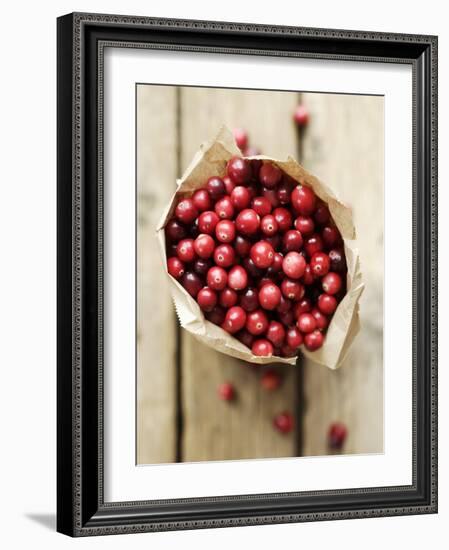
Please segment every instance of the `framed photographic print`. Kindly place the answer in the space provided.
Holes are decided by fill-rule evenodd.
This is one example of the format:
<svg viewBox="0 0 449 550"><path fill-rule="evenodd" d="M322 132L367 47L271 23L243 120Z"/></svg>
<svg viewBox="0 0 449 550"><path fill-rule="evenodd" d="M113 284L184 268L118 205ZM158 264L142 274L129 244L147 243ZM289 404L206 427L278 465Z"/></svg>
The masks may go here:
<svg viewBox="0 0 449 550"><path fill-rule="evenodd" d="M437 37L78 13L58 18L58 532L79 536L427 513L437 510Z"/></svg>

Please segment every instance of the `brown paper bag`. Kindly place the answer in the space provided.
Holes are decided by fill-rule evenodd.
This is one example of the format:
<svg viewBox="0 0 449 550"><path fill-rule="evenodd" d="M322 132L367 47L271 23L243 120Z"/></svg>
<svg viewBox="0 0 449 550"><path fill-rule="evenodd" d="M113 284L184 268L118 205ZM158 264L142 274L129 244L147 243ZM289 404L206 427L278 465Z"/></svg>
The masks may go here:
<svg viewBox="0 0 449 550"><path fill-rule="evenodd" d="M317 196L327 203L331 214L343 238L347 264L347 293L336 309L328 328L323 346L316 351L310 352L301 346L300 351L307 357L332 369L340 366L359 329L359 307L358 303L364 287L357 248L351 210L336 197L333 192L317 178L305 170L300 164L290 157L283 161L260 155L254 158L269 160L297 181L312 188ZM179 198L189 196L197 189L203 186L210 176L225 176L227 161L233 156L242 156L229 129L222 127L213 141L202 144L181 179L177 181L177 189L164 212L157 228L157 235L163 260L164 268L167 272L166 261L164 226L171 217ZM238 340L216 325L206 320L198 304L176 280L167 273L175 307L181 326L206 345L220 352L256 364L283 363L296 364L296 357L287 358L274 356L270 357L254 356L249 349Z"/></svg>

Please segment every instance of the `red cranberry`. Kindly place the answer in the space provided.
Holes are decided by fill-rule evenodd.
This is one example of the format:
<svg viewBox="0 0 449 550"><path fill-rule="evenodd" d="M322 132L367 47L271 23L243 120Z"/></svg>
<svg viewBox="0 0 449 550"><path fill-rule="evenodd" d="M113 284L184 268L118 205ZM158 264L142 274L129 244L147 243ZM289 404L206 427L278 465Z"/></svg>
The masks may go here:
<svg viewBox="0 0 449 550"><path fill-rule="evenodd" d="M232 267L228 273L228 285L231 289L239 291L247 287L248 282L248 278L246 270L240 265L235 265L237 266Z"/></svg>
<svg viewBox="0 0 449 550"><path fill-rule="evenodd" d="M231 288L225 288L220 292L219 297L219 305L227 309L236 305L238 300L238 296L236 292Z"/></svg>
<svg viewBox="0 0 449 550"><path fill-rule="evenodd" d="M261 335L265 333L268 327L269 323L267 316L263 310L259 309L258 310L251 312L247 314L246 323L246 330L252 334L256 336Z"/></svg>
<svg viewBox="0 0 449 550"><path fill-rule="evenodd" d="M195 273L202 276L206 275L208 271L212 266L212 262L211 259L207 259L197 258L194 263L193 265L193 269Z"/></svg>
<svg viewBox="0 0 449 550"><path fill-rule="evenodd" d="M284 327L280 322L276 321L271 321L267 329L266 334L267 339L271 341L274 346L279 347L283 344L286 335Z"/></svg>
<svg viewBox="0 0 449 550"><path fill-rule="evenodd" d="M256 234L259 228L260 218L254 210L250 209L244 209L237 215L236 220L236 227L238 232L244 235L249 236Z"/></svg>
<svg viewBox="0 0 449 550"><path fill-rule="evenodd" d="M283 236L283 247L286 252L295 251L299 252L301 250L303 243L303 239L301 234L298 230L292 229L285 232Z"/></svg>
<svg viewBox="0 0 449 550"><path fill-rule="evenodd" d="M231 200L229 196L224 196L216 202L215 207L215 211L220 219L232 219L234 215L234 207Z"/></svg>
<svg viewBox="0 0 449 550"><path fill-rule="evenodd" d="M303 336L299 330L296 326L293 326L289 327L286 333L286 342L289 347L295 350L299 348L302 345L303 341Z"/></svg>
<svg viewBox="0 0 449 550"><path fill-rule="evenodd" d="M297 320L301 314L310 312L312 308L311 302L309 298L306 297L301 300L294 305L294 315Z"/></svg>
<svg viewBox="0 0 449 550"><path fill-rule="evenodd" d="M285 274L289 277L293 279L299 279L304 273L306 265L306 262L303 256L297 252L288 252L284 258L283 263L283 270Z"/></svg>
<svg viewBox="0 0 449 550"><path fill-rule="evenodd" d="M297 230L300 231L303 236L307 236L312 234L315 230L315 226L314 222L312 218L308 216L298 216L295 220L294 225Z"/></svg>
<svg viewBox="0 0 449 550"><path fill-rule="evenodd" d="M180 260L184 262L191 262L195 259L196 255L194 247L194 239L183 239L178 243L177 248L177 254Z"/></svg>
<svg viewBox="0 0 449 550"><path fill-rule="evenodd" d="M218 266L213 266L215 267L210 268L207 274L207 285L214 290L218 290L218 291L222 290L226 287L227 281L227 275L226 271L222 268Z"/></svg>
<svg viewBox="0 0 449 550"><path fill-rule="evenodd" d="M317 328L317 324L314 316L310 313L303 313L298 316L297 322L297 326L301 332L306 333L312 332Z"/></svg>
<svg viewBox="0 0 449 550"><path fill-rule="evenodd" d="M242 150L246 148L248 143L248 135L246 131L242 128L235 128L234 127L233 132L234 139L238 148Z"/></svg>
<svg viewBox="0 0 449 550"><path fill-rule="evenodd" d="M258 293L256 289L249 287L245 291L240 297L239 304L244 310L248 312L252 312L256 310L259 306Z"/></svg>
<svg viewBox="0 0 449 550"><path fill-rule="evenodd" d="M272 189L278 185L282 178L282 171L275 165L266 161L261 167L259 171L259 180L263 186L269 189Z"/></svg>
<svg viewBox="0 0 449 550"><path fill-rule="evenodd" d="M185 268L183 263L179 258L175 257L170 257L167 261L167 266L168 272L173 278L177 279L181 278L185 271Z"/></svg>
<svg viewBox="0 0 449 550"><path fill-rule="evenodd" d="M338 230L335 226L325 226L322 231L322 238L325 245L329 248L336 246L340 242L341 238L340 232Z"/></svg>
<svg viewBox="0 0 449 550"><path fill-rule="evenodd" d="M305 291L304 287L301 283L296 280L288 279L290 278L285 278L281 284L281 290L283 295L289 300L298 301L302 299L304 295Z"/></svg>
<svg viewBox="0 0 449 550"><path fill-rule="evenodd" d="M276 189L271 189L263 188L262 193L263 196L269 200L273 208L279 207L280 203L277 193Z"/></svg>
<svg viewBox="0 0 449 550"><path fill-rule="evenodd" d="M254 198L251 203L251 207L258 215L262 217L267 215L270 214L271 210L272 210L272 206L270 202L266 197L260 196Z"/></svg>
<svg viewBox="0 0 449 550"><path fill-rule="evenodd" d="M206 313L206 319L216 325L221 326L224 321L226 312L225 311L221 306L217 306L210 312Z"/></svg>
<svg viewBox="0 0 449 550"><path fill-rule="evenodd" d="M188 198L180 200L176 207L175 212L175 216L181 223L190 224L196 219L198 215L198 211L192 199Z"/></svg>
<svg viewBox="0 0 449 550"><path fill-rule="evenodd" d="M335 297L329 294L323 293L318 298L317 304L319 309L323 314L328 315L332 315L337 307L338 303Z"/></svg>
<svg viewBox="0 0 449 550"><path fill-rule="evenodd" d="M200 234L195 240L193 244L194 252L201 258L206 259L212 256L214 252L215 245L215 241L210 235L206 234Z"/></svg>
<svg viewBox="0 0 449 550"><path fill-rule="evenodd" d="M281 295L281 299L276 309L277 312L281 314L284 313L288 312L292 307L292 302L288 299Z"/></svg>
<svg viewBox="0 0 449 550"><path fill-rule="evenodd" d="M225 186L226 192L227 195L231 195L231 194L235 187L236 186L232 179L228 176L224 176L222 179Z"/></svg>
<svg viewBox="0 0 449 550"><path fill-rule="evenodd" d="M265 269L269 267L273 263L274 257L274 249L270 244L265 241L259 241L253 245L250 251L250 258L258 268Z"/></svg>
<svg viewBox="0 0 449 550"><path fill-rule="evenodd" d="M182 276L181 283L185 289L192 297L196 298L197 294L201 290L203 286L203 282L197 274L193 272L187 272Z"/></svg>
<svg viewBox="0 0 449 550"><path fill-rule="evenodd" d="M251 277L257 278L261 277L262 273L262 270L258 268L250 257L248 257L243 259L242 264L243 266Z"/></svg>
<svg viewBox="0 0 449 550"><path fill-rule="evenodd" d="M198 219L198 228L201 233L211 234L215 233L216 226L219 221L219 219L216 213L212 211L206 211L201 213Z"/></svg>
<svg viewBox="0 0 449 550"><path fill-rule="evenodd" d="M296 356L297 352L298 351L285 344L281 347L281 356L284 357L292 357Z"/></svg>
<svg viewBox="0 0 449 550"><path fill-rule="evenodd" d="M195 206L199 212L207 211L211 209L212 205L211 197L206 189L199 189L192 195L192 200Z"/></svg>
<svg viewBox="0 0 449 550"><path fill-rule="evenodd" d="M331 270L340 273L345 271L346 267L346 263L343 251L339 249L334 249L329 251L329 255Z"/></svg>
<svg viewBox="0 0 449 550"><path fill-rule="evenodd" d="M317 252L322 251L324 247L323 242L321 238L318 234L313 234L305 239L304 248L309 257L311 257Z"/></svg>
<svg viewBox="0 0 449 550"><path fill-rule="evenodd" d="M235 225L233 221L229 220L222 220L217 223L215 230L215 234L217 239L221 242L225 243L229 243L233 241L235 237Z"/></svg>
<svg viewBox="0 0 449 550"><path fill-rule="evenodd" d="M269 310L273 310L279 305L281 297L281 292L278 286L273 283L268 283L263 285L259 292L259 302L261 306L265 309Z"/></svg>
<svg viewBox="0 0 449 550"><path fill-rule="evenodd" d="M292 431L294 426L294 419L292 414L288 412L284 412L275 416L273 420L273 424L276 429L282 433L286 434Z"/></svg>
<svg viewBox="0 0 449 550"><path fill-rule="evenodd" d="M294 112L293 117L295 122L299 127L303 127L307 125L309 121L309 114L308 110L306 106L302 104L299 104L296 108Z"/></svg>
<svg viewBox="0 0 449 550"><path fill-rule="evenodd" d="M325 293L333 295L336 294L341 290L342 286L342 280L341 276L337 273L333 272L330 272L322 278L322 287Z"/></svg>
<svg viewBox="0 0 449 550"><path fill-rule="evenodd" d="M283 313L279 312L278 314L278 318L279 320L284 326L289 327L294 324L295 320L293 310L291 309Z"/></svg>
<svg viewBox="0 0 449 550"><path fill-rule="evenodd" d="M278 225L273 215L265 215L262 219L260 223L260 228L263 234L268 236L272 236L276 234L278 230Z"/></svg>
<svg viewBox="0 0 449 550"><path fill-rule="evenodd" d="M251 196L250 192L248 188L243 186L236 186L233 190L230 197L233 206L239 211L244 209L248 207L251 201Z"/></svg>
<svg viewBox="0 0 449 550"><path fill-rule="evenodd" d="M292 216L289 210L283 207L278 207L273 211L273 215L278 223L279 231L283 233L289 229L292 225Z"/></svg>
<svg viewBox="0 0 449 550"><path fill-rule="evenodd" d="M248 160L238 157L233 157L228 161L227 168L227 175L237 184L243 184L247 183L251 180L252 174L251 164Z"/></svg>
<svg viewBox="0 0 449 550"><path fill-rule="evenodd" d="M273 259L273 263L271 265L267 270L266 274L270 277L278 273L282 270L283 255L281 253L275 252Z"/></svg>
<svg viewBox="0 0 449 550"><path fill-rule="evenodd" d="M321 330L325 330L329 324L329 320L327 316L322 313L318 308L314 308L311 312L316 321L317 327L317 329Z"/></svg>
<svg viewBox="0 0 449 550"><path fill-rule="evenodd" d="M224 322L222 328L228 332L233 334L241 330L245 326L246 320L246 314L244 310L239 306L234 306L227 310Z"/></svg>
<svg viewBox="0 0 449 550"><path fill-rule="evenodd" d="M335 422L330 425L328 433L328 443L330 448L335 449L340 449L342 448L347 437L347 429L345 425L341 422Z"/></svg>
<svg viewBox="0 0 449 550"><path fill-rule="evenodd" d="M198 293L196 298L199 305L202 310L207 312L211 312L217 304L217 295L215 291L207 287L203 287Z"/></svg>
<svg viewBox="0 0 449 550"><path fill-rule="evenodd" d="M315 211L314 217L317 223L321 225L322 225L326 224L329 220L330 219L330 215L328 207L323 203L319 205L318 205Z"/></svg>
<svg viewBox="0 0 449 550"><path fill-rule="evenodd" d="M234 249L231 245L227 244L221 244L216 247L214 251L214 256L213 254L215 264L219 266L224 268L229 267L235 263L235 253Z"/></svg>
<svg viewBox="0 0 449 550"><path fill-rule="evenodd" d="M272 369L269 369L262 374L261 380L261 384L263 388L269 391L273 391L279 387L281 383L281 378L278 372Z"/></svg>
<svg viewBox="0 0 449 550"><path fill-rule="evenodd" d="M259 339L255 340L252 346L252 354L256 356L266 356L268 357L273 355L274 349L272 343L265 339Z"/></svg>
<svg viewBox="0 0 449 550"><path fill-rule="evenodd" d="M291 201L293 206L298 213L299 214L305 216L310 216L314 212L316 203L316 196L312 189L306 186L302 185L298 185L293 191L291 197Z"/></svg>
<svg viewBox="0 0 449 550"><path fill-rule="evenodd" d="M235 239L234 246L235 251L241 258L245 257L249 255L252 244L252 243L249 239L244 237L240 235L237 235Z"/></svg>
<svg viewBox="0 0 449 550"><path fill-rule="evenodd" d="M322 346L324 341L324 337L323 333L319 330L315 330L305 335L304 339L304 343L307 350L314 351L318 349Z"/></svg>
<svg viewBox="0 0 449 550"><path fill-rule="evenodd" d="M305 268L304 273L301 280L304 285L312 285L315 281L315 276L313 273L309 264L307 264Z"/></svg>
<svg viewBox="0 0 449 550"><path fill-rule="evenodd" d="M330 268L330 261L329 257L326 253L322 252L316 252L311 258L310 263L310 267L313 274L318 277L322 277L328 273Z"/></svg>
<svg viewBox="0 0 449 550"><path fill-rule="evenodd" d="M290 203L291 197L291 192L295 185L289 181L284 181L278 186L277 190L277 194L279 201L282 205L286 205Z"/></svg>
<svg viewBox="0 0 449 550"><path fill-rule="evenodd" d="M235 391L234 387L231 383L227 382L220 384L217 391L220 399L226 401L232 401L235 397Z"/></svg>
<svg viewBox="0 0 449 550"><path fill-rule="evenodd" d="M245 329L244 329L240 331L235 335L238 340L244 345L250 349L251 349L252 345L254 341L254 336L251 334Z"/></svg>
<svg viewBox="0 0 449 550"><path fill-rule="evenodd" d="M175 219L170 219L167 223L165 227L165 233L168 240L172 242L176 243L183 239L187 237L187 231L185 227L181 223Z"/></svg>
<svg viewBox="0 0 449 550"><path fill-rule="evenodd" d="M213 200L217 200L223 196L226 192L226 188L224 183L222 179L216 176L213 176L208 179L206 184L206 188L210 196Z"/></svg>

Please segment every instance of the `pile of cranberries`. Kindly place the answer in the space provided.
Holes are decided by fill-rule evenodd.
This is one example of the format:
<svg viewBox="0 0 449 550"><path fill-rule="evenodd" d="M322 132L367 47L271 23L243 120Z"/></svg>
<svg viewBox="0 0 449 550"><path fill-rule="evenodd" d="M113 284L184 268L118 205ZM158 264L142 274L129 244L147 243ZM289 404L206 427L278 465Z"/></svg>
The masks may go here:
<svg viewBox="0 0 449 550"><path fill-rule="evenodd" d="M303 344L310 352L322 347L330 320L345 292L346 266L342 239L325 203L318 198L310 187L298 183L271 161L234 157L228 160L225 177L210 177L202 188L196 190L191 196L180 198L165 228L168 271L198 303L208 320L236 337L257 356L294 357Z"/></svg>

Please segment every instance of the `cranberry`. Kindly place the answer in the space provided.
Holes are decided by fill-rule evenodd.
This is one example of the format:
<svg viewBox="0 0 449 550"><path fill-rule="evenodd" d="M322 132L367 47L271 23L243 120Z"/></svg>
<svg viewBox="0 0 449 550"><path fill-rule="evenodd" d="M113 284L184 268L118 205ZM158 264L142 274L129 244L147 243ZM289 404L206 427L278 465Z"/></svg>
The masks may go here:
<svg viewBox="0 0 449 550"><path fill-rule="evenodd" d="M286 434L292 431L294 426L294 419L292 414L288 412L284 412L275 416L273 420L273 424L276 429L282 433Z"/></svg>
<svg viewBox="0 0 449 550"><path fill-rule="evenodd" d="M221 177L213 176L208 179L206 184L206 188L210 196L213 200L217 200L223 196L226 192L226 188L224 183Z"/></svg>
<svg viewBox="0 0 449 550"><path fill-rule="evenodd" d="M290 327L289 327L286 333L286 342L289 347L296 350L302 345L303 341L303 336L300 331L296 326L292 326Z"/></svg>
<svg viewBox="0 0 449 550"><path fill-rule="evenodd" d="M251 203L251 207L258 215L262 217L267 215L270 214L271 210L272 210L272 206L270 202L266 197L260 196L254 198Z"/></svg>
<svg viewBox="0 0 449 550"><path fill-rule="evenodd" d="M256 356L266 356L268 357L273 355L274 349L272 343L265 339L259 339L255 340L252 346L252 354Z"/></svg>
<svg viewBox="0 0 449 550"><path fill-rule="evenodd" d="M223 382L225 383L220 384L217 391L220 399L226 401L232 401L235 397L235 389L233 385L232 384L228 382Z"/></svg>
<svg viewBox="0 0 449 550"><path fill-rule="evenodd" d="M232 306L227 312L222 327L225 330L230 333L233 334L241 330L245 326L246 320L246 314L244 310L239 306Z"/></svg>
<svg viewBox="0 0 449 550"><path fill-rule="evenodd" d="M313 273L309 264L307 264L305 268L304 273L301 280L304 285L312 285L315 281L315 276Z"/></svg>
<svg viewBox="0 0 449 550"><path fill-rule="evenodd" d="M302 313L307 313L311 311L312 307L310 299L306 297L301 300L294 305L294 315L297 320Z"/></svg>
<svg viewBox="0 0 449 550"><path fill-rule="evenodd" d="M235 225L233 221L229 220L222 220L217 223L215 230L215 234L217 239L221 242L225 243L229 243L233 241L235 237Z"/></svg>
<svg viewBox="0 0 449 550"><path fill-rule="evenodd" d="M328 207L323 203L319 205L318 205L315 211L314 217L317 223L321 225L322 225L326 224L329 220L330 219L330 215Z"/></svg>
<svg viewBox="0 0 449 550"><path fill-rule="evenodd" d="M246 131L242 128L235 128L234 127L233 132L234 139L238 148L242 150L246 148L248 143L248 135Z"/></svg>
<svg viewBox="0 0 449 550"><path fill-rule="evenodd" d="M318 234L313 234L305 239L304 248L309 257L311 257L317 252L322 251L324 247L323 242L321 238Z"/></svg>
<svg viewBox="0 0 449 550"><path fill-rule="evenodd" d="M269 267L273 263L274 257L274 249L270 244L265 241L259 241L253 245L250 251L250 258L258 268L265 269Z"/></svg>
<svg viewBox="0 0 449 550"><path fill-rule="evenodd" d="M329 257L326 253L322 252L316 252L311 258L310 263L310 267L313 274L318 277L322 277L328 273L330 268L330 261Z"/></svg>
<svg viewBox="0 0 449 550"><path fill-rule="evenodd" d="M232 192L236 185L235 184L232 179L228 176L224 176L222 179L225 186L226 192L227 195L231 195Z"/></svg>
<svg viewBox="0 0 449 550"><path fill-rule="evenodd" d="M259 309L258 310L251 312L247 314L246 323L246 330L252 334L256 336L261 335L265 333L268 327L269 323L267 316L263 310Z"/></svg>
<svg viewBox="0 0 449 550"><path fill-rule="evenodd" d="M330 272L322 278L322 287L325 293L333 295L336 294L341 290L342 286L342 280L341 276L337 273L333 272Z"/></svg>
<svg viewBox="0 0 449 550"><path fill-rule="evenodd" d="M284 326L289 327L294 324L295 320L293 310L291 309L283 313L279 312L278 314L278 318L279 320Z"/></svg>
<svg viewBox="0 0 449 550"><path fill-rule="evenodd" d="M288 252L284 258L283 263L283 270L285 274L289 277L293 279L299 279L304 273L306 265L306 262L303 256L297 252Z"/></svg>
<svg viewBox="0 0 449 550"><path fill-rule="evenodd" d="M212 206L212 203L210 195L206 189L199 189L192 195L192 200L195 206L199 212L210 210Z"/></svg>
<svg viewBox="0 0 449 550"><path fill-rule="evenodd" d="M312 218L308 216L298 216L295 220L294 225L297 230L300 231L303 236L307 236L312 234L315 230L315 226L314 222Z"/></svg>
<svg viewBox="0 0 449 550"><path fill-rule="evenodd" d="M233 190L230 197L233 206L239 211L244 209L248 207L251 201L251 196L250 192L247 187L241 186L236 186Z"/></svg>
<svg viewBox="0 0 449 550"><path fill-rule="evenodd" d="M263 285L259 292L259 303L264 309L271 310L275 309L279 305L281 297L281 292L278 286L273 283L268 283Z"/></svg>
<svg viewBox="0 0 449 550"><path fill-rule="evenodd" d="M293 191L291 195L291 201L293 206L298 213L299 214L305 216L310 216L314 212L316 203L316 196L312 189L306 186L302 185L298 185Z"/></svg>
<svg viewBox="0 0 449 550"><path fill-rule="evenodd" d="M289 229L292 225L292 216L289 210L283 207L277 207L273 212L273 216L274 216L279 227L279 231L283 233Z"/></svg>
<svg viewBox="0 0 449 550"><path fill-rule="evenodd" d="M317 328L317 324L314 316L310 313L303 313L298 316L297 322L297 326L301 332L306 333L312 332Z"/></svg>
<svg viewBox="0 0 449 550"><path fill-rule="evenodd" d="M291 229L286 231L283 237L283 247L285 252L295 251L299 252L301 250L303 243L303 239L301 233L297 230Z"/></svg>
<svg viewBox="0 0 449 550"><path fill-rule="evenodd" d="M322 238L325 245L329 248L336 246L341 240L341 236L339 230L334 226L325 226L322 231Z"/></svg>
<svg viewBox="0 0 449 550"><path fill-rule="evenodd" d="M242 264L243 266L251 277L257 278L261 277L262 273L262 270L258 268L250 257L248 257L243 259Z"/></svg>
<svg viewBox="0 0 449 550"><path fill-rule="evenodd" d="M167 223L165 227L165 233L168 240L172 242L176 243L183 239L187 237L187 231L185 227L181 223L175 219L170 219Z"/></svg>
<svg viewBox="0 0 449 550"><path fill-rule="evenodd" d="M283 344L286 335L284 327L280 322L276 321L271 321L267 329L266 334L267 339L271 341L274 346L279 347Z"/></svg>
<svg viewBox="0 0 449 550"><path fill-rule="evenodd" d="M260 278L257 282L257 287L259 291L265 284L273 284L273 279L266 275L264 277Z"/></svg>
<svg viewBox="0 0 449 550"><path fill-rule="evenodd" d="M247 183L251 180L252 174L251 164L248 160L238 157L233 157L228 161L227 168L227 175L237 184L243 184Z"/></svg>
<svg viewBox="0 0 449 550"><path fill-rule="evenodd" d="M305 335L304 339L304 343L307 350L314 351L318 349L322 346L324 341L324 337L323 333L319 330L315 330Z"/></svg>
<svg viewBox="0 0 449 550"><path fill-rule="evenodd" d="M260 218L256 212L252 209L244 209L237 215L236 222L236 227L238 232L244 235L249 236L254 235L258 232L260 222Z"/></svg>
<svg viewBox="0 0 449 550"><path fill-rule="evenodd" d="M224 196L216 202L215 207L215 211L220 219L232 219L234 215L234 207L231 200L229 196Z"/></svg>
<svg viewBox="0 0 449 550"><path fill-rule="evenodd" d="M279 374L273 369L269 369L262 374L261 380L261 384L263 388L269 391L275 390L280 386L281 382L281 378Z"/></svg>
<svg viewBox="0 0 449 550"><path fill-rule="evenodd" d="M212 211L206 211L201 213L198 219L198 227L200 232L208 234L214 234L216 226L219 221L219 219L216 213Z"/></svg>
<svg viewBox="0 0 449 550"><path fill-rule="evenodd" d="M192 272L187 272L182 276L181 283L185 289L192 297L196 298L197 294L203 288L203 283L200 277L196 273Z"/></svg>
<svg viewBox="0 0 449 550"><path fill-rule="evenodd" d="M307 125L309 121L309 114L308 110L306 106L302 104L299 104L296 108L294 112L293 117L295 122L299 127L303 127Z"/></svg>
<svg viewBox="0 0 449 550"><path fill-rule="evenodd" d="M215 249L213 255L214 260L215 264L221 267L225 268L229 267L235 263L235 253L234 249L231 245L227 244L219 244Z"/></svg>
<svg viewBox="0 0 449 550"><path fill-rule="evenodd" d="M341 422L335 422L330 425L328 433L328 443L330 448L336 449L340 449L342 448L347 437L347 429L345 425Z"/></svg>
<svg viewBox="0 0 449 550"><path fill-rule="evenodd" d="M242 290L247 287L248 282L248 278L246 270L240 265L235 265L237 266L232 267L228 273L228 286L232 289L237 291Z"/></svg>
<svg viewBox="0 0 449 550"><path fill-rule="evenodd" d="M322 313L318 308L314 308L311 312L316 321L317 329L321 330L325 330L329 324L329 320L327 316Z"/></svg>
<svg viewBox="0 0 449 550"><path fill-rule="evenodd" d="M184 274L185 270L184 264L183 263L179 258L175 257L170 257L167 261L167 266L168 272L173 278L178 279Z"/></svg>
<svg viewBox="0 0 449 550"><path fill-rule="evenodd" d="M187 262L192 262L196 256L194 246L194 239L184 239L179 242L177 246L177 254L180 260Z"/></svg>
<svg viewBox="0 0 449 550"><path fill-rule="evenodd" d="M243 258L249 255L252 244L252 243L249 239L244 237L240 235L237 235L235 239L234 246L235 251L237 255Z"/></svg>
<svg viewBox="0 0 449 550"><path fill-rule="evenodd" d="M259 306L258 293L256 289L249 287L245 291L240 297L239 304L244 310L248 312L252 312L256 310Z"/></svg>
<svg viewBox="0 0 449 550"><path fill-rule="evenodd" d="M304 287L301 283L296 280L288 279L290 278L285 278L281 284L281 289L282 293L286 298L290 300L297 301L303 298L305 291Z"/></svg>
<svg viewBox="0 0 449 550"><path fill-rule="evenodd" d="M224 321L226 312L225 311L221 306L217 306L210 312L206 313L206 319L216 325L221 326Z"/></svg>
<svg viewBox="0 0 449 550"><path fill-rule="evenodd" d="M217 295L215 291L207 287L203 287L198 293L196 298L199 305L202 310L207 312L211 312L217 304Z"/></svg>
<svg viewBox="0 0 449 550"><path fill-rule="evenodd" d="M269 189L272 189L278 185L282 178L282 172L276 165L267 162L262 165L259 171L259 180L263 186Z"/></svg>
<svg viewBox="0 0 449 550"><path fill-rule="evenodd" d="M281 253L275 252L274 255L273 259L273 263L271 265L267 270L266 274L270 277L278 273L282 270L283 255Z"/></svg>
<svg viewBox="0 0 449 550"><path fill-rule="evenodd" d="M320 311L326 315L330 315L333 314L337 307L338 303L335 297L329 294L323 293L318 298L317 304Z"/></svg>
<svg viewBox="0 0 449 550"><path fill-rule="evenodd" d="M279 207L280 203L277 193L278 192L274 189L270 189L264 188L262 191L262 195L269 200L273 208Z"/></svg>
<svg viewBox="0 0 449 550"><path fill-rule="evenodd" d="M198 216L198 211L192 199L188 198L180 200L176 207L175 211L175 215L178 220L182 223L189 224L193 222Z"/></svg>
<svg viewBox="0 0 449 550"><path fill-rule="evenodd" d="M346 267L346 262L345 257L342 250L338 249L334 249L329 251L329 255L331 270L340 273L345 271Z"/></svg>
<svg viewBox="0 0 449 550"><path fill-rule="evenodd" d="M237 339L247 347L251 349L252 345L254 341L254 336L251 334L245 329L244 329L240 331L235 335Z"/></svg>
<svg viewBox="0 0 449 550"><path fill-rule="evenodd" d="M272 236L276 234L278 230L278 225L273 215L265 215L262 219L260 223L260 228L263 234L268 236Z"/></svg>
<svg viewBox="0 0 449 550"><path fill-rule="evenodd" d="M276 309L276 311L282 314L288 312L292 307L292 302L288 299L281 295L281 299Z"/></svg>
<svg viewBox="0 0 449 550"><path fill-rule="evenodd" d="M236 292L231 288L225 288L220 292L219 297L219 305L227 309L236 305L238 300L238 296Z"/></svg>
<svg viewBox="0 0 449 550"><path fill-rule="evenodd" d="M194 252L201 258L206 259L212 256L214 252L215 245L215 241L210 235L206 234L200 234L195 240L193 244Z"/></svg>
<svg viewBox="0 0 449 550"><path fill-rule="evenodd" d="M297 351L286 344L284 344L281 348L281 356L284 357L293 357L296 355Z"/></svg>
<svg viewBox="0 0 449 550"><path fill-rule="evenodd" d="M211 266L212 268L212 263L211 259L207 259L197 258L194 263L193 266L193 270L199 275L205 276L207 273Z"/></svg>
<svg viewBox="0 0 449 550"><path fill-rule="evenodd" d="M292 182L285 180L278 186L277 191L277 196L279 200L280 204L285 205L289 204L291 199L291 192L295 185Z"/></svg>
<svg viewBox="0 0 449 550"><path fill-rule="evenodd" d="M259 191L259 189L256 184L252 183L246 186L250 194L251 200L258 195Z"/></svg>
<svg viewBox="0 0 449 550"><path fill-rule="evenodd" d="M218 266L213 266L215 267L210 268L207 274L207 285L214 290L219 290L217 291L223 290L226 286L228 277L226 271L222 268Z"/></svg>

